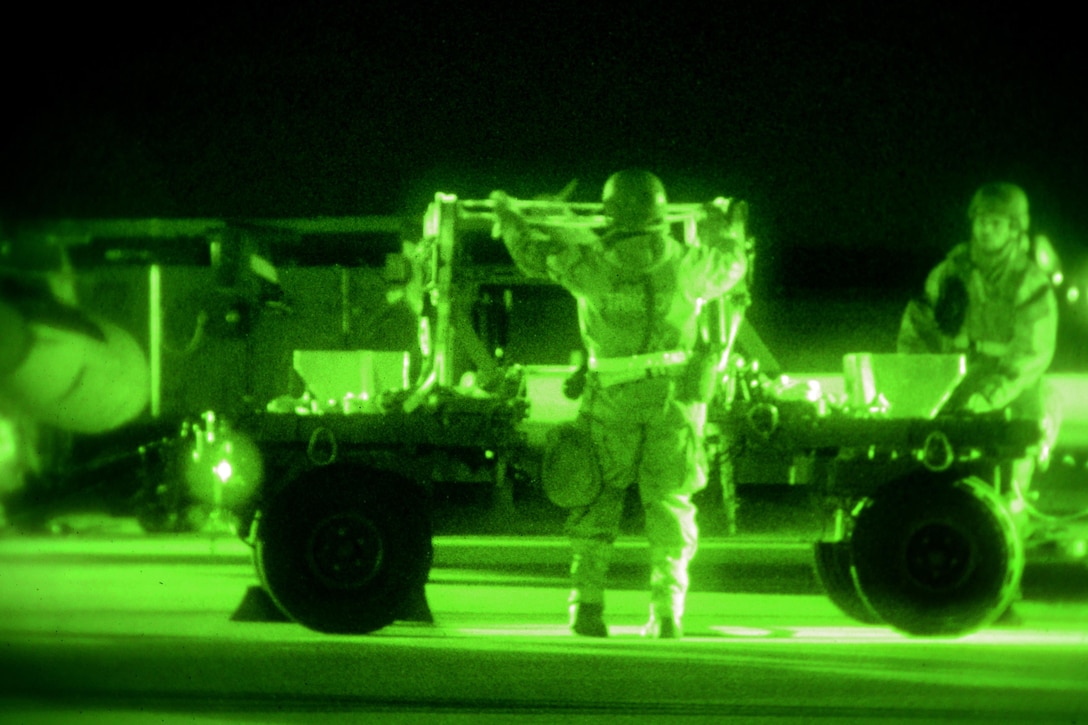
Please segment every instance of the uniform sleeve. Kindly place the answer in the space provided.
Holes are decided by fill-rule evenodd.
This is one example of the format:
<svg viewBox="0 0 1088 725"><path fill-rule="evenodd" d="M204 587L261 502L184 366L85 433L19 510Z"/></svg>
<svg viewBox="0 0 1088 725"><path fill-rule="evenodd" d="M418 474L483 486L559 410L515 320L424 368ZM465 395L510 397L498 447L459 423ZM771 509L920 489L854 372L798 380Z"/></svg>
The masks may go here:
<svg viewBox="0 0 1088 725"><path fill-rule="evenodd" d="M922 294L909 302L902 317L897 342L897 352L905 354L939 353L942 348L941 334L936 321L934 311L941 284L946 274L947 264L943 263L932 270L927 277Z"/></svg>
<svg viewBox="0 0 1088 725"><path fill-rule="evenodd" d="M1058 309L1056 297L1046 277L1033 267L1018 291L1012 339L1005 354L1000 357L997 373L981 382L980 391L995 408L1003 408L1012 402L1028 387L1036 383L1044 374L1052 362L1056 346Z"/></svg>
<svg viewBox="0 0 1088 725"><path fill-rule="evenodd" d="M548 238L542 238L529 227L519 216L515 219L505 220L502 232L502 239L512 259L521 272L527 276L535 278L548 278L547 258L552 251Z"/></svg>
<svg viewBox="0 0 1088 725"><path fill-rule="evenodd" d="M577 281L577 269L582 266L591 250L596 249L597 241L592 230L579 228L554 228L548 230L550 245L550 253L547 257L547 268L548 276L571 291L577 291L582 287Z"/></svg>
<svg viewBox="0 0 1088 725"><path fill-rule="evenodd" d="M570 272L582 259L592 240L592 231L577 229L531 227L523 221L519 223L505 225L503 232L503 241L513 260L520 270L529 277L550 279L567 285Z"/></svg>

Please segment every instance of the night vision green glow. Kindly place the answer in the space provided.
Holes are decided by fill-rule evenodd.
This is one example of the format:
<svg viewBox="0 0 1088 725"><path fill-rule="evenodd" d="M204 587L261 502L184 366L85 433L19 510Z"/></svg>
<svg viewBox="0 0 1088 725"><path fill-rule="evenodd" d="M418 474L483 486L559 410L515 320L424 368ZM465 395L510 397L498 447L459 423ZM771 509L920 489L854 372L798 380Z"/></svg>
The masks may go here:
<svg viewBox="0 0 1088 725"><path fill-rule="evenodd" d="M263 463L259 449L248 437L237 431L225 430L217 434L205 433L197 436L192 450L187 459L185 477L190 493L198 500L215 505L231 505L243 502L253 495L263 478Z"/></svg>
<svg viewBox="0 0 1088 725"><path fill-rule="evenodd" d="M15 427L13 423L4 418L0 417L0 466L14 461L17 453L16 442Z"/></svg>
<svg viewBox="0 0 1088 725"><path fill-rule="evenodd" d="M221 482L225 483L232 477L233 469L229 461L223 460L212 469Z"/></svg>

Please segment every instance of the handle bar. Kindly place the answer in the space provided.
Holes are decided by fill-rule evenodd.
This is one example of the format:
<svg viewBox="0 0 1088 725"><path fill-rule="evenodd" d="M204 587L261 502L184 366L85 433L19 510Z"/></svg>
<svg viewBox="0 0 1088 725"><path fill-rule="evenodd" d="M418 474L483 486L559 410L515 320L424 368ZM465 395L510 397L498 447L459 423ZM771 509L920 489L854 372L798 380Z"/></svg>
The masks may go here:
<svg viewBox="0 0 1088 725"><path fill-rule="evenodd" d="M606 227L607 221L602 202L564 202L544 200L525 200L511 199L511 205L515 210L524 214L527 223L534 226L592 229ZM708 218L707 205L698 203L668 203L665 218L668 223L699 222ZM495 221L496 217L494 212L495 202L491 200L459 200L459 219ZM710 203L727 213L732 200L724 197L719 197Z"/></svg>

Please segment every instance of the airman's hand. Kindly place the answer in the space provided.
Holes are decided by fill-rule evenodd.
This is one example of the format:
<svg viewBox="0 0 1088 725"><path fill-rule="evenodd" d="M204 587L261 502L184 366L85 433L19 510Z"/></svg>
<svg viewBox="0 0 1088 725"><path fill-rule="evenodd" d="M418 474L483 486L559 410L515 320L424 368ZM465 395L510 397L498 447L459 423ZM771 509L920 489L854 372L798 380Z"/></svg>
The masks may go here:
<svg viewBox="0 0 1088 725"><path fill-rule="evenodd" d="M734 200L727 203L722 199L704 205L706 215L704 221L700 223L699 234L704 243L727 252L742 253L746 242L746 228L748 213L747 203L742 200Z"/></svg>
<svg viewBox="0 0 1088 725"><path fill-rule="evenodd" d="M490 198L494 205L493 210L496 216L491 232L492 238L496 239L503 238L511 232L520 232L525 226L525 219L515 208L512 200L504 191L496 190L491 193Z"/></svg>
<svg viewBox="0 0 1088 725"><path fill-rule="evenodd" d="M993 406L989 400L983 395L979 393L973 393L968 399L964 406L964 410L974 413L987 413L993 411Z"/></svg>

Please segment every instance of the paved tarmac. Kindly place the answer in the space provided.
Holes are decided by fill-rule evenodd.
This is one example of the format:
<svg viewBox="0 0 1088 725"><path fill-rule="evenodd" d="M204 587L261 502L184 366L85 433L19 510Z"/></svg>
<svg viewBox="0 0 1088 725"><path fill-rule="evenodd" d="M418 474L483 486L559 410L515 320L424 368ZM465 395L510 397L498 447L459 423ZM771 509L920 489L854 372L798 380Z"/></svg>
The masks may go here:
<svg viewBox="0 0 1088 725"><path fill-rule="evenodd" d="M1027 577L1020 628L993 628L957 638L913 638L883 627L862 626L845 617L821 594L811 574L807 542L749 536L705 541L696 568L683 641L646 641L638 635L646 614L644 546L637 536L623 538L608 603L609 639L573 638L565 625L566 543L554 537L439 536L428 593L436 624L397 623L367 636L331 636L288 623L230 621L244 591L256 581L247 546L229 535L147 536L123 519L60 536L10 536L0 540L0 721L13 723L106 722L404 722L772 722L819 719L824 722L979 721L1084 723L1088 715L1088 586L1083 567L1055 573L1037 568Z"/></svg>

